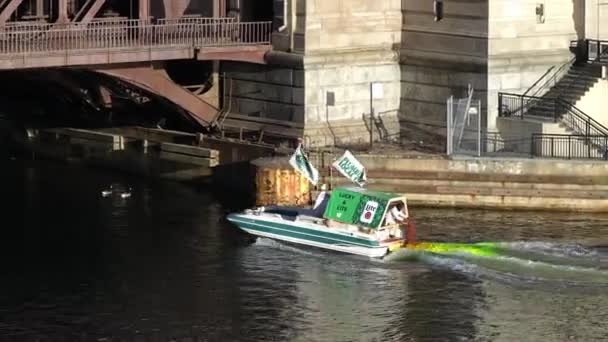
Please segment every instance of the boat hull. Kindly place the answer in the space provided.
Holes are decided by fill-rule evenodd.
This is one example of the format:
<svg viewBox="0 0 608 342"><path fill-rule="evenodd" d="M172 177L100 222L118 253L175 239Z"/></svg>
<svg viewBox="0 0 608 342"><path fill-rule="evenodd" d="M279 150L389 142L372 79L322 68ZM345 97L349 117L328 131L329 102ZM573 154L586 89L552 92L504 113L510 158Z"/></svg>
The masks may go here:
<svg viewBox="0 0 608 342"><path fill-rule="evenodd" d="M300 224L296 222L284 222L278 219L256 217L253 215L230 214L227 219L232 222L242 230L253 235L296 244L310 246L340 252L365 256L373 258L383 258L389 251L389 246L380 245L376 240L370 239L366 239L342 232L333 232L329 229L318 227L308 224Z"/></svg>

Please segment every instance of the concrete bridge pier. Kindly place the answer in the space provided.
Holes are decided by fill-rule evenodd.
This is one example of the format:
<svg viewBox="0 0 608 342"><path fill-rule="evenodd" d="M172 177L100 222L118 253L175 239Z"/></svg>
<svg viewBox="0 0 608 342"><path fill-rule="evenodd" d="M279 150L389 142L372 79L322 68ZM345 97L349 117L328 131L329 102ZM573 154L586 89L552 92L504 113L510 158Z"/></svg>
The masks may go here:
<svg viewBox="0 0 608 342"><path fill-rule="evenodd" d="M150 0L139 0L139 19L141 20L145 19L149 19L151 14L150 5Z"/></svg>
<svg viewBox="0 0 608 342"><path fill-rule="evenodd" d="M61 24L65 24L70 22L68 15L68 0L58 0L58 18L55 23Z"/></svg>
<svg viewBox="0 0 608 342"><path fill-rule="evenodd" d="M163 0L164 7L165 13L165 18L172 19L182 17L191 1L192 0Z"/></svg>

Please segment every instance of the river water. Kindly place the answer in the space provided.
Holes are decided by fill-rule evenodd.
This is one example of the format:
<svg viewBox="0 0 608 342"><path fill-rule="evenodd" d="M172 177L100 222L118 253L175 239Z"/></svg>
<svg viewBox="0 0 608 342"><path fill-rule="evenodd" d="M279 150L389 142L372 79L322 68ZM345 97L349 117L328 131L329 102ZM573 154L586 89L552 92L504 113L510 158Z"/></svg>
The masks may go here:
<svg viewBox="0 0 608 342"><path fill-rule="evenodd" d="M384 262L287 245L262 239L250 245L223 217L236 207L225 200L240 194L212 194L206 190L172 183L150 182L104 171L53 163L10 160L0 162L3 202L0 247L0 340L55 341L464 341L592 341L608 339L608 249L600 247L608 236L608 215L533 213L413 208L420 240L455 241L501 241L506 255L492 258L401 253ZM99 192L113 182L133 187L132 198L103 198Z"/></svg>

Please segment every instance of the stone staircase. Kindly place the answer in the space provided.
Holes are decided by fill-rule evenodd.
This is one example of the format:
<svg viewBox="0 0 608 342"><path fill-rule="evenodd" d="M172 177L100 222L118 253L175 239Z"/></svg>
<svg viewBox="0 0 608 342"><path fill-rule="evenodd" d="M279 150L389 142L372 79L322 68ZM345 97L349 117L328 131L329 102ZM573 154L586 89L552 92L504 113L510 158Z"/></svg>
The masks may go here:
<svg viewBox="0 0 608 342"><path fill-rule="evenodd" d="M522 119L518 125L526 126L525 132L532 130L536 132L531 137L522 135L521 139L532 138L532 155L539 157L586 159L608 159L608 129L599 122L575 106L590 91L601 78L601 65L597 63L581 62L576 63L572 60L551 73L546 74L522 95L505 93L499 93L499 100L500 116L509 120L513 118ZM506 121L500 133L510 137L516 137L522 131Z"/></svg>
<svg viewBox="0 0 608 342"><path fill-rule="evenodd" d="M525 116L531 116L537 119L546 120L554 117L556 113L559 117L565 113L565 109L559 107L556 109L554 100L559 98L569 103L574 104L578 102L598 81L601 77L601 66L596 64L586 63L572 65L565 76L564 76L542 96L543 100L534 102Z"/></svg>

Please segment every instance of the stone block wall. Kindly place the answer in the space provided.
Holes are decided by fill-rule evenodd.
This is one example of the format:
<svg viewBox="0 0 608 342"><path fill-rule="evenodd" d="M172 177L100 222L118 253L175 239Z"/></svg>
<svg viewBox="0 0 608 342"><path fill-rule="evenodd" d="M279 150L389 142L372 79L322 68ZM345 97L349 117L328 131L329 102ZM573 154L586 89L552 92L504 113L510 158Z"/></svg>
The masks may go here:
<svg viewBox="0 0 608 342"><path fill-rule="evenodd" d="M578 2L583 2L585 22L584 28L586 37L590 39L608 40L608 4L603 0L578 0Z"/></svg>
<svg viewBox="0 0 608 342"><path fill-rule="evenodd" d="M391 51L366 51L364 52L345 52L338 54L316 56L307 59L305 72L306 76L306 95L305 99L306 121L305 134L310 137L312 144L320 143L327 140L327 128L332 125L340 128L334 131L338 136L338 143L356 142L369 139L369 116L372 104L376 116L385 117L396 117L399 108L400 90L400 70L396 53ZM382 99L375 99L370 103L371 89L371 82L382 84L383 94ZM334 106L327 106L327 92L333 92L335 100ZM397 134L393 126L392 134Z"/></svg>
<svg viewBox="0 0 608 342"><path fill-rule="evenodd" d="M581 24L581 5L579 0L557 0L552 2L531 0L514 1L508 0L453 0L444 2L444 18L436 22L432 1L403 0L403 42L401 47L402 81L401 115L411 120L422 122L445 123L445 101L449 96L464 97L469 83L475 88L475 97L482 99L482 111L487 113L483 125L490 131L496 130L498 92L523 93L550 68L567 62L573 55L569 50L570 42L577 39ZM539 3L544 3L544 15L541 22L537 21L536 8Z"/></svg>
<svg viewBox="0 0 608 342"><path fill-rule="evenodd" d="M482 100L483 126L492 132L496 130L498 91L522 93L550 68L567 62L573 55L569 50L570 42L582 37L589 28L589 10L583 0L520 0L445 0L442 20L435 21L433 1L409 0L288 0L286 29L273 34L275 49L297 63L272 63L265 67L224 63L224 68L234 80L233 112L304 123L306 135L313 144L330 141L355 141L369 139L369 125L362 119L370 114L370 83L378 82L384 85L384 98L374 102L375 112L386 116L392 134L399 134L399 120L445 126L446 101L449 96L465 97L469 84L475 89L475 97ZM335 106L326 106L327 92L335 93ZM544 6L544 17L537 19L536 8L541 2ZM275 9L282 8L282 0L275 0Z"/></svg>
<svg viewBox="0 0 608 342"><path fill-rule="evenodd" d="M402 86L400 111L403 118L412 121L437 125L445 125L446 115L446 101L449 96L465 97L469 84L475 88L475 98L484 98L487 87L487 52L488 0L456 0L444 1L444 15L442 20L436 22L433 1L402 0L403 18L401 51L401 80ZM481 103L485 108L485 100Z"/></svg>
<svg viewBox="0 0 608 342"><path fill-rule="evenodd" d="M311 145L326 145L329 140L342 144L369 141L369 121L370 107L371 83L381 83L383 88L383 97L373 101L374 112L384 118L386 122L395 122L399 108L400 90L400 70L397 50L401 40L401 0L376 1L372 0L307 0L305 7L304 45L300 47L305 55L304 63L305 75L305 117L306 123L305 134ZM326 101L328 92L334 92L335 106L328 107ZM398 134L398 125L390 124L388 128L390 134Z"/></svg>
<svg viewBox="0 0 608 342"><path fill-rule="evenodd" d="M300 69L285 67L252 65L252 64L230 62L222 64L222 70L226 72L227 79L232 81L231 112L246 115L304 123L304 71ZM225 86L228 93L229 81Z"/></svg>
<svg viewBox="0 0 608 342"><path fill-rule="evenodd" d="M608 116L605 109L608 108L608 80L604 79L600 79L587 92L584 96L575 103L575 106L604 126L608 127Z"/></svg>
<svg viewBox="0 0 608 342"><path fill-rule="evenodd" d="M390 49L396 44L400 43L401 34L400 29L402 17L400 12L401 6L401 0L335 0L331 1L323 0L305 0L306 11L305 18L305 52L326 51L332 53L338 50L369 49Z"/></svg>
<svg viewBox="0 0 608 342"><path fill-rule="evenodd" d="M488 40L488 107L487 128L492 131L496 129L496 120L498 113L498 92L523 93L553 66L561 66L575 56L569 51L570 43L578 39L577 30L577 24L582 20L579 13L580 5L578 0L559 0L551 1L523 0L516 2L508 0L490 0L489 13ZM541 19L537 18L536 9L539 4L544 4L544 15Z"/></svg>
<svg viewBox="0 0 608 342"><path fill-rule="evenodd" d="M333 0L289 0L287 11L290 15L286 29L273 35L278 56L266 67L233 63L223 63L222 68L233 81L232 111L241 114L305 123L305 133L311 145L324 145L332 141L347 142L369 139L369 123L362 119L370 114L370 83L383 83L384 97L374 101L374 109L388 122L397 117L400 95L400 70L397 47L400 43L401 33L401 0ZM327 91L335 93L335 105L331 107L326 106ZM397 134L398 125L391 124L392 134Z"/></svg>

